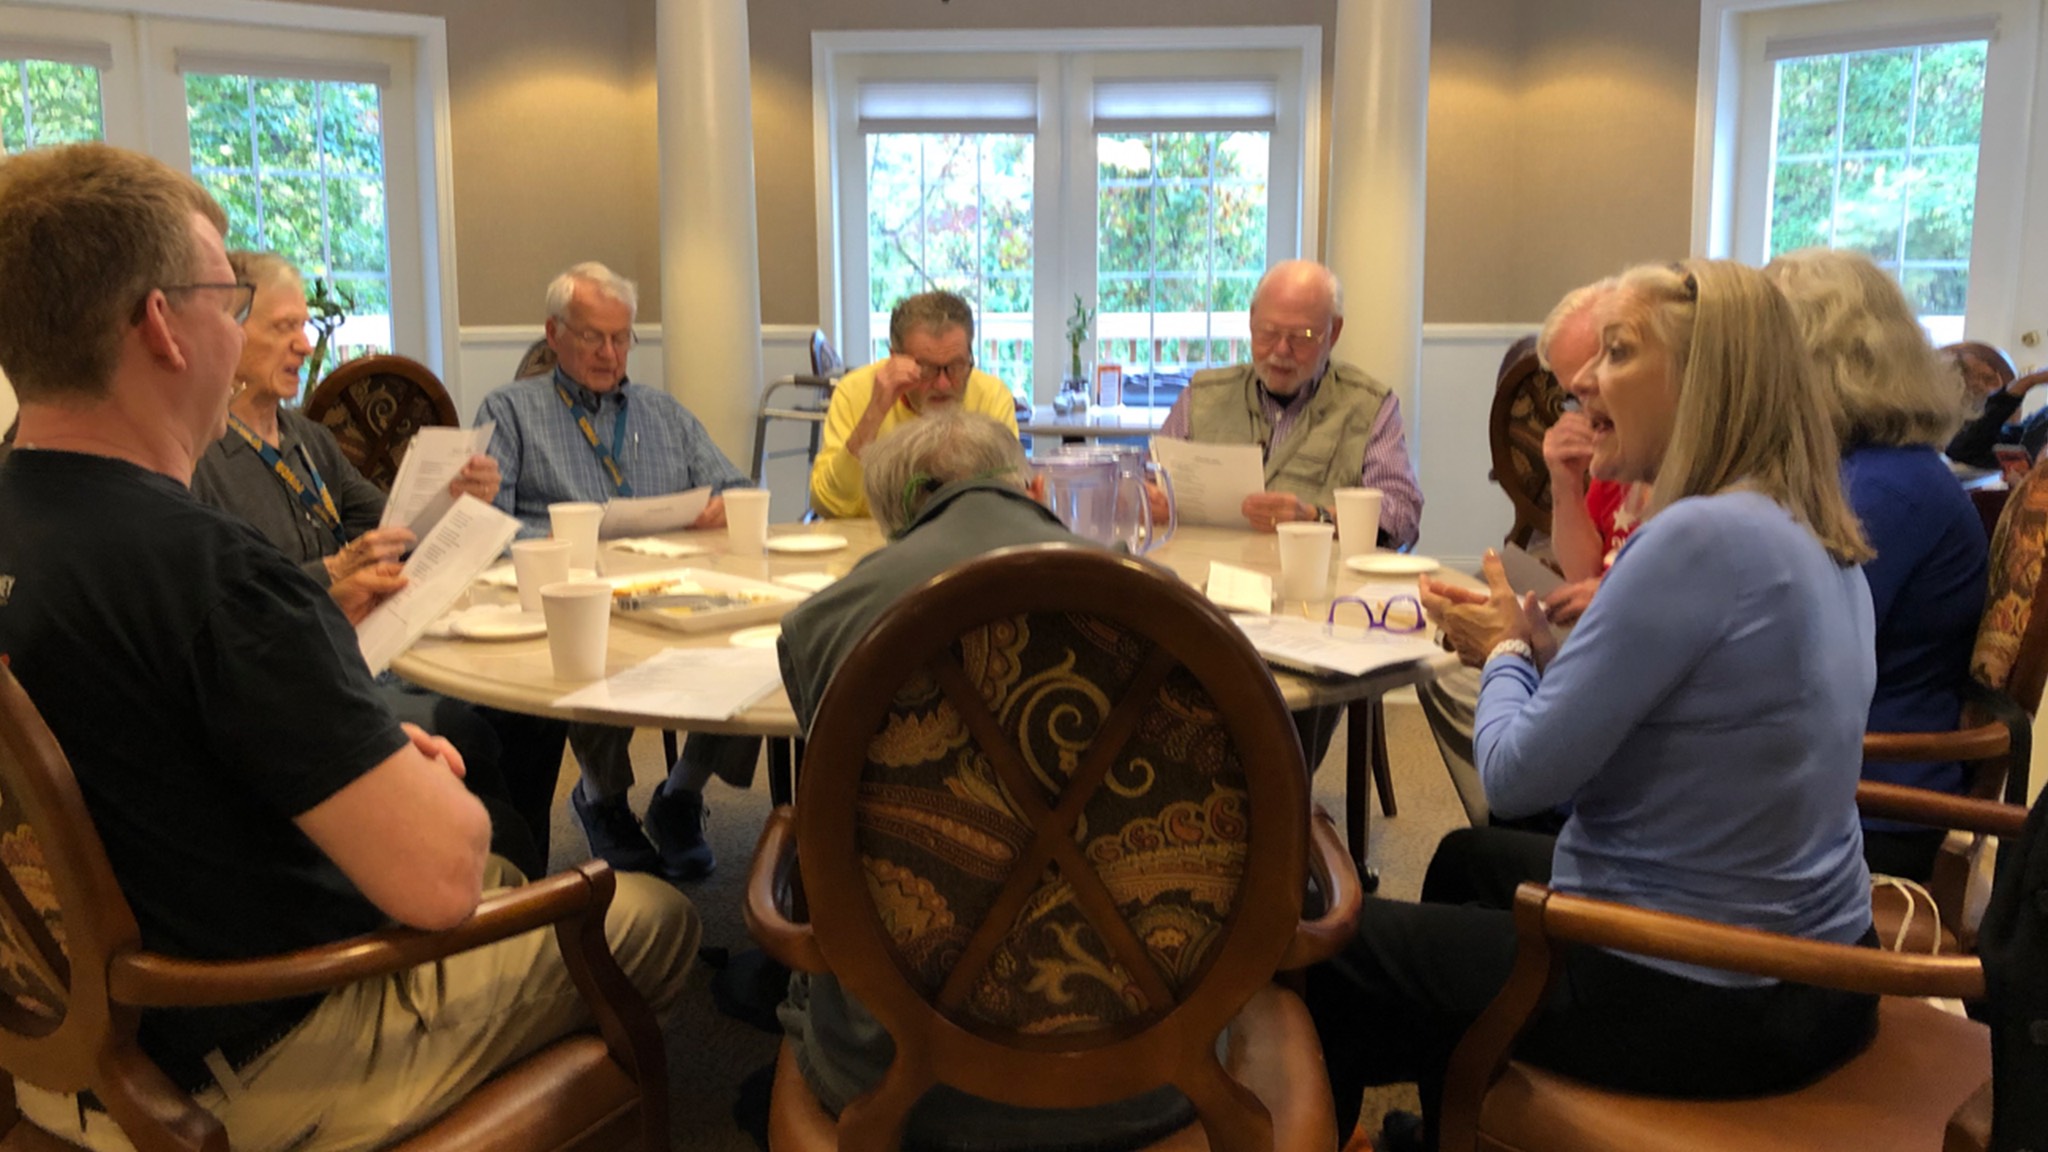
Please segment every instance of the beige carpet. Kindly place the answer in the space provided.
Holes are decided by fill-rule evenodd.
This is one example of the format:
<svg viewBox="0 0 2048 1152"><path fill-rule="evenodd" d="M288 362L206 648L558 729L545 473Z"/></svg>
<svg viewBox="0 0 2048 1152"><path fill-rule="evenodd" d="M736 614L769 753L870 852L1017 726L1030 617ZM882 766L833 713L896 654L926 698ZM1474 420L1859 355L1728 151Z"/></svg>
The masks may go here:
<svg viewBox="0 0 2048 1152"><path fill-rule="evenodd" d="M675 1147L696 1152L752 1152L754 1143L735 1126L730 1115L739 1081L773 1059L777 1038L719 1014L712 1004L708 972L701 967L692 977L682 1012L669 1033ZM1396 785L1398 816L1384 819L1374 807L1371 858L1382 874L1381 895L1412 900L1419 891L1425 866L1439 836L1465 821L1419 707L1397 695L1388 702L1389 747ZM705 923L704 944L736 951L749 946L741 915L740 898L747 862L769 805L764 770L752 790L742 793L714 782L710 787L711 833L720 864L713 876L686 888ZM588 846L567 808L567 790L575 780L573 763L566 760L556 802L551 864L557 869L588 858ZM633 746L637 782L632 802L638 812L664 771L659 733L642 731ZM1317 800L1342 822L1344 735L1340 733L1315 780ZM1412 1086L1368 1094L1362 1121L1375 1131L1383 1109L1416 1107Z"/></svg>

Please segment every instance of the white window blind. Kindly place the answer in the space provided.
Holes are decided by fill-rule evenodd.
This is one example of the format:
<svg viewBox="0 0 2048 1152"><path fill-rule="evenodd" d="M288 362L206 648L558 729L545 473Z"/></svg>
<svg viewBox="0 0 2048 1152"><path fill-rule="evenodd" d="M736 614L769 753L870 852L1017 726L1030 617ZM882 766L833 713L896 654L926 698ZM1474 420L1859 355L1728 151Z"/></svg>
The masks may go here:
<svg viewBox="0 0 2048 1152"><path fill-rule="evenodd" d="M1998 20L1993 15L1882 28L1864 29L1842 33L1765 39L1764 58L1769 62L1970 41L1993 41L1998 37Z"/></svg>
<svg viewBox="0 0 2048 1152"><path fill-rule="evenodd" d="M1097 80L1093 93L1093 114L1097 131L1181 131L1227 128L1272 130L1277 120L1277 86L1271 78L1208 80L1177 78L1166 80Z"/></svg>
<svg viewBox="0 0 2048 1152"><path fill-rule="evenodd" d="M111 47L103 43L20 37L0 36L0 59L48 60L66 64L89 66L102 71L110 70L114 64Z"/></svg>
<svg viewBox="0 0 2048 1152"><path fill-rule="evenodd" d="M858 89L858 122L862 133L941 133L962 132L1033 133L1038 126L1038 96L1036 80L950 81L891 81L862 82Z"/></svg>
<svg viewBox="0 0 2048 1152"><path fill-rule="evenodd" d="M179 50L175 57L178 71L182 74L249 76L267 79L305 80L368 84L387 89L391 86L391 72L388 66L367 62L285 58L227 53Z"/></svg>

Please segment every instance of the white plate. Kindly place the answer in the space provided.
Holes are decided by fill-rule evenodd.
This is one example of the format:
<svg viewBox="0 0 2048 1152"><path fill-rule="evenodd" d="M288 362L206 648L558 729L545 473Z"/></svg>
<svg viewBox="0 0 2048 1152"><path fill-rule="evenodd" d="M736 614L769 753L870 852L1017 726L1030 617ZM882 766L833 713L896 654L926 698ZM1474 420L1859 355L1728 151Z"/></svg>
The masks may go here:
<svg viewBox="0 0 2048 1152"><path fill-rule="evenodd" d="M780 624L772 624L745 628L735 632L727 639L730 645L737 648L764 649L771 649L775 647L780 634Z"/></svg>
<svg viewBox="0 0 2048 1152"><path fill-rule="evenodd" d="M475 640L513 640L534 638L546 635L545 617L540 613L528 614L518 610L517 605L474 608L456 617L450 628L459 637Z"/></svg>
<svg viewBox="0 0 2048 1152"><path fill-rule="evenodd" d="M1345 560L1346 566L1352 570L1365 573L1384 575L1419 575L1437 570L1441 565L1437 559L1419 555L1385 551L1377 551L1353 556Z"/></svg>
<svg viewBox="0 0 2048 1152"><path fill-rule="evenodd" d="M658 557L675 558L687 557L705 554L709 549L697 544L671 542L652 537L636 537L615 539L604 542L606 547L623 551Z"/></svg>
<svg viewBox="0 0 2048 1152"><path fill-rule="evenodd" d="M764 546L768 551L783 553L813 553L833 551L847 546L848 540L842 536L825 534L805 534L767 538Z"/></svg>

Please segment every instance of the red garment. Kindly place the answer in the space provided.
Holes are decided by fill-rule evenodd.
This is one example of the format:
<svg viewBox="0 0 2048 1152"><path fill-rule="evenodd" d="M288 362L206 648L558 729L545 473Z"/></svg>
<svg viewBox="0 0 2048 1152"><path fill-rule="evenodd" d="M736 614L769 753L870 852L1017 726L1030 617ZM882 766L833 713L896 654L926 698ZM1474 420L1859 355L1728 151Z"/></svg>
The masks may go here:
<svg viewBox="0 0 2048 1152"><path fill-rule="evenodd" d="M1621 547L1640 521L1640 500L1633 501L1629 498L1635 486L1628 483L1589 478L1585 500L1587 510L1601 536L1602 548L1601 573L1605 573Z"/></svg>

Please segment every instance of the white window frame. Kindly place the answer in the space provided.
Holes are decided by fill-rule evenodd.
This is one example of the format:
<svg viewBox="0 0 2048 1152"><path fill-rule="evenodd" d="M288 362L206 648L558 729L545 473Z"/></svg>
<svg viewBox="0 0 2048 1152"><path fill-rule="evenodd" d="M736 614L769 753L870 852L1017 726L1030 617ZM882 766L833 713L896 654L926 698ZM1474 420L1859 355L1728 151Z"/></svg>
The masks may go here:
<svg viewBox="0 0 2048 1152"><path fill-rule="evenodd" d="M1907 38L1934 25L1960 25L1987 14L1996 16L1996 30L1989 41L1977 196L1965 330L2006 344L2020 306L2030 254L2012 238L2024 232L2028 173L2022 156L1989 145L1999 139L2031 139L2034 152L2041 153L2041 104L2035 63L2043 37L2042 0L1703 0L1694 161L1694 203L1691 240L1693 253L1754 263L1763 260L1767 218L1774 64L1764 59L1767 40L1857 36L1868 48L1884 42L1889 29Z"/></svg>
<svg viewBox="0 0 2048 1152"><path fill-rule="evenodd" d="M1056 393L1064 357L1064 322L1076 290L1092 308L1096 297L1096 177L1092 90L1094 80L1174 77L1271 80L1275 84L1276 121L1271 131L1268 196L1268 263L1316 251L1320 207L1314 153L1321 139L1321 31L1319 27L1269 26L1240 28L889 32L819 32L813 34L814 145L819 232L820 317L837 320L839 345L858 360L872 339L867 303L866 187L861 179L840 180L840 172L863 172L866 152L856 113L862 81L1036 77L1039 92L1033 197L1033 341L1039 351L1031 391L1042 402Z"/></svg>
<svg viewBox="0 0 2048 1152"><path fill-rule="evenodd" d="M352 65L387 69L393 83L384 91L385 174L394 351L422 360L455 390L459 362L450 108L445 22L440 18L259 0L8 0L0 5L0 39L10 35L105 46L113 63L101 76L107 142L144 151L189 171L190 165L183 78L176 66L179 51L290 67Z"/></svg>

